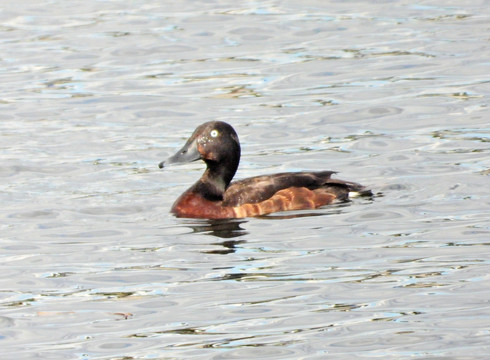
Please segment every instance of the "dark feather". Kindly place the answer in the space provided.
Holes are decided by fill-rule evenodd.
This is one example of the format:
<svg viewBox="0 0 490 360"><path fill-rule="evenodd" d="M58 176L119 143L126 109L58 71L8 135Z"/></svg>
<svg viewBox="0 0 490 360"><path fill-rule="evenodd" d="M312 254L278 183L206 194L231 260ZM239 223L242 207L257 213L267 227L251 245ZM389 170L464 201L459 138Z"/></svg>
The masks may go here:
<svg viewBox="0 0 490 360"><path fill-rule="evenodd" d="M346 200L349 191L359 191L363 188L360 184L329 178L336 172L330 171L321 171L319 172L297 172L281 173L270 175L258 176L232 182L225 192L223 203L224 206L239 206L246 203L257 203L266 200L274 195L277 191L292 187L305 187L311 190L322 187L332 189L332 192L336 195L339 200Z"/></svg>

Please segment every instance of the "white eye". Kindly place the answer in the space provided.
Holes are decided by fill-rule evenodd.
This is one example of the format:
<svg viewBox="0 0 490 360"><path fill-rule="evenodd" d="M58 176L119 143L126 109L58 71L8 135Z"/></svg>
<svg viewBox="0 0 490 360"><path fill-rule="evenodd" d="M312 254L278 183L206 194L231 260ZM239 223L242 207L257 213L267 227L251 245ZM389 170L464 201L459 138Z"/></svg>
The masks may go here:
<svg viewBox="0 0 490 360"><path fill-rule="evenodd" d="M214 131L213 129L210 133L211 137L215 138L216 137L220 134L219 133L218 131L214 129Z"/></svg>

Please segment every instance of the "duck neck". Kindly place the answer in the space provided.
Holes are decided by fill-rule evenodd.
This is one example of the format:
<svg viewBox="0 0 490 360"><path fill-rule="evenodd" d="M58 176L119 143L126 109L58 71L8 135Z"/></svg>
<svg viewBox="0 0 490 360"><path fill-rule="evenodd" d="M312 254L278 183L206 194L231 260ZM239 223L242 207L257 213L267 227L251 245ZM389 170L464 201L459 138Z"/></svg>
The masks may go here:
<svg viewBox="0 0 490 360"><path fill-rule="evenodd" d="M196 191L208 200L215 201L223 200L223 196L238 168L238 162L234 163L218 163L211 161L207 162L207 168L200 180L196 183L194 191Z"/></svg>

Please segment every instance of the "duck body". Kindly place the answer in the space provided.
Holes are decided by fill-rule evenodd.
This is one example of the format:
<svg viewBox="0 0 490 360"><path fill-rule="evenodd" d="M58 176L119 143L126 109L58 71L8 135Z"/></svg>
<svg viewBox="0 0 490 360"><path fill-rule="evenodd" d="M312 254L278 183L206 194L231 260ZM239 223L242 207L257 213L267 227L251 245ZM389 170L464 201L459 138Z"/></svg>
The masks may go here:
<svg viewBox="0 0 490 360"><path fill-rule="evenodd" d="M333 171L303 172L290 172L252 177L232 182L231 181L238 167L240 156L240 144L235 130L228 123L217 121L203 123L197 128L181 150L167 160L158 164L161 169L167 164L195 161L201 159L207 164L207 169L199 180L179 197L172 206L171 212L178 217L218 219L229 218L240 218L258 216L280 211L313 209L339 201L347 201L350 192L370 192L360 184L331 178Z"/></svg>

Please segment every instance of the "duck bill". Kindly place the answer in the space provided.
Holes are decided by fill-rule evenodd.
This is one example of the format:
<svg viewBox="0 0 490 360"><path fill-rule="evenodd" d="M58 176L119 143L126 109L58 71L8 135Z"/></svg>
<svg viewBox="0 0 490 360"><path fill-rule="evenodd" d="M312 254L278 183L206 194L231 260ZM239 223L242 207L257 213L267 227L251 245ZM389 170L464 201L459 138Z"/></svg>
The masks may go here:
<svg viewBox="0 0 490 360"><path fill-rule="evenodd" d="M201 155L198 150L197 143L196 139L189 139L185 145L175 154L166 160L159 163L159 168L162 168L171 164L178 164L192 162L201 159Z"/></svg>

